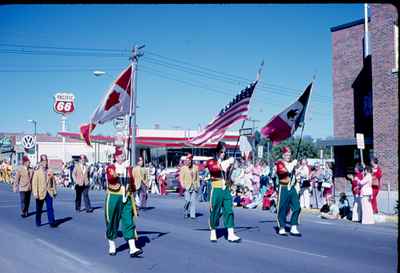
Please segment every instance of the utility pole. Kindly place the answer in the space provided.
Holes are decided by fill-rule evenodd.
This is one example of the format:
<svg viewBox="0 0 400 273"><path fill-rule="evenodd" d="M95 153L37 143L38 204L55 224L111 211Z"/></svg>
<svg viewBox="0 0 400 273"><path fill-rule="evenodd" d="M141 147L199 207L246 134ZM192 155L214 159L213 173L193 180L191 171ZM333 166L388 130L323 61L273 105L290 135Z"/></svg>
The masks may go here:
<svg viewBox="0 0 400 273"><path fill-rule="evenodd" d="M129 130L131 130L130 139L128 138L130 142L130 165L132 166L136 164L136 134L137 126L136 122L137 112L137 72L138 58L144 55L138 51L142 49L146 46L145 45L139 46L135 45L134 49L132 51L132 56L128 59L130 59L132 63L131 76L131 99L130 103L129 122ZM133 126L131 125L133 121Z"/></svg>
<svg viewBox="0 0 400 273"><path fill-rule="evenodd" d="M256 128L255 125L256 122L260 122L260 120L257 120L249 118L249 119L247 120L252 122L252 129L253 137L252 144L253 148L252 150L253 154L252 158L253 166L255 163L255 156L256 152L255 141L256 136L255 131Z"/></svg>

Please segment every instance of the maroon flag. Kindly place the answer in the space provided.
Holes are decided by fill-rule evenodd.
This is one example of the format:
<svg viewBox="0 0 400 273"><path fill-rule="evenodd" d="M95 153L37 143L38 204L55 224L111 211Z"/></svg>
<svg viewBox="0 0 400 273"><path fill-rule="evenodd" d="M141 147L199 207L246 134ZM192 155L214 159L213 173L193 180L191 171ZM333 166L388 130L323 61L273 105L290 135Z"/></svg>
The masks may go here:
<svg viewBox="0 0 400 273"><path fill-rule="evenodd" d="M312 87L312 83L310 83L306 89L296 102L295 102L279 114L275 116L261 129L261 133L265 138L269 138L272 142L273 145L277 144L293 135L297 128L304 122L305 114Z"/></svg>
<svg viewBox="0 0 400 273"><path fill-rule="evenodd" d="M256 85L258 81L254 81L254 82L241 91L229 104L225 106L215 118L196 136L192 138L188 143L192 145L199 146L204 144L209 140L213 141L217 141L223 137L227 129L236 122L242 120L247 119L247 113L249 108L249 104Z"/></svg>
<svg viewBox="0 0 400 273"><path fill-rule="evenodd" d="M115 118L128 114L130 109L131 87L131 82L132 66L130 65L121 73L112 85L105 96L102 102L98 106L92 116L89 123L81 125L80 130L81 136L89 146L91 146L90 135L92 131L93 131L97 124L103 124Z"/></svg>

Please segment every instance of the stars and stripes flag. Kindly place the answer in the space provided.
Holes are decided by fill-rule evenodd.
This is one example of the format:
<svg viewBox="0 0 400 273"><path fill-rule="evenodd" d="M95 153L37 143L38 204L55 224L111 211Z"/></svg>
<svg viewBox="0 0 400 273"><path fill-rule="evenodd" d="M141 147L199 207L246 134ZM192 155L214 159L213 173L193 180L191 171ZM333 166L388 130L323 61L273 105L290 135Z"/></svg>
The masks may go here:
<svg viewBox="0 0 400 273"><path fill-rule="evenodd" d="M91 133L95 128L97 124L103 124L114 119L114 118L122 116L129 114L130 109L131 95L132 70L132 65L130 65L125 69L124 69L115 81L111 86L107 92L102 102L98 106L92 115L88 124L84 124L80 126L81 136L90 147L91 143L90 137Z"/></svg>
<svg viewBox="0 0 400 273"><path fill-rule="evenodd" d="M204 144L209 141L215 142L221 139L224 135L227 129L231 126L238 121L247 119L248 117L249 104L254 91L258 80L256 80L244 89L228 104L222 109L219 113L199 134L188 141L188 144L199 146Z"/></svg>
<svg viewBox="0 0 400 273"><path fill-rule="evenodd" d="M279 143L293 135L299 126L304 123L304 119L310 95L312 88L313 82L311 82L297 101L296 101L280 113L272 118L261 130L262 136L271 140L273 145L279 144Z"/></svg>

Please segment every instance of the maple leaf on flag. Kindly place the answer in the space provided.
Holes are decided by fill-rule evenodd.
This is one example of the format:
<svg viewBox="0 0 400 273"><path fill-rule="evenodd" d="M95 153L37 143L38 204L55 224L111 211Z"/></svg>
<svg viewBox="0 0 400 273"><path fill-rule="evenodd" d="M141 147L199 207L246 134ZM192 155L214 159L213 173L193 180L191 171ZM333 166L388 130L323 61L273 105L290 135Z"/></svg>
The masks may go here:
<svg viewBox="0 0 400 273"><path fill-rule="evenodd" d="M120 102L119 100L120 94L114 90L113 91L109 96L106 102L104 110L105 109L107 111L113 106L119 103Z"/></svg>

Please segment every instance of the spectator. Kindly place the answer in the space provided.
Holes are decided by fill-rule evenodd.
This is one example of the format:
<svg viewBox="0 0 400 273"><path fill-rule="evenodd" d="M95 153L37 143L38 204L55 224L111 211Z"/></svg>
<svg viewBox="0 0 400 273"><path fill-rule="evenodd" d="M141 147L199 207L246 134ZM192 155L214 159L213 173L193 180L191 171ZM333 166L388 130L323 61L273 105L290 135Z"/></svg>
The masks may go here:
<svg viewBox="0 0 400 273"><path fill-rule="evenodd" d="M300 161L300 165L299 167L296 171L296 178L297 180L300 185L300 204L301 208L310 208L310 197L311 193L310 174L310 169L305 158Z"/></svg>
<svg viewBox="0 0 400 273"><path fill-rule="evenodd" d="M370 166L366 166L363 171L364 176L362 180L358 182L360 187L361 202L362 210L362 224L375 224L372 207L371 201L372 191L372 167Z"/></svg>
<svg viewBox="0 0 400 273"><path fill-rule="evenodd" d="M352 221L357 222L359 222L361 218L361 205L360 192L360 188L358 184L358 182L362 180L363 177L362 168L361 164L357 163L355 166L354 171L354 175L348 175L347 178L350 179L352 187L353 199L354 199L353 203L352 216Z"/></svg>
<svg viewBox="0 0 400 273"><path fill-rule="evenodd" d="M327 200L331 198L332 194L333 182L333 177L331 164L328 162L326 162L324 167L323 174L323 178L321 186L322 186L323 192L324 203L327 203Z"/></svg>
<svg viewBox="0 0 400 273"><path fill-rule="evenodd" d="M340 217L339 214L339 209L335 202L334 198L330 197L331 198L327 199L327 203L326 203L322 206L320 210L320 214L321 218L326 219L332 219L332 220L341 218Z"/></svg>
<svg viewBox="0 0 400 273"><path fill-rule="evenodd" d="M373 210L373 213L376 214L379 212L378 207L377 200L377 196L379 192L382 185L381 180L382 175L382 171L380 167L378 165L378 160L377 158L373 158L370 163L371 163L372 169L372 193L371 202Z"/></svg>
<svg viewBox="0 0 400 273"><path fill-rule="evenodd" d="M322 184L324 177L323 171L318 162L314 165L314 169L311 172L310 176L312 189L312 207L315 208L319 208L322 204Z"/></svg>
<svg viewBox="0 0 400 273"><path fill-rule="evenodd" d="M351 214L349 202L345 193L343 192L340 193L339 206L339 214L341 218L345 218L351 220Z"/></svg>
<svg viewBox="0 0 400 273"><path fill-rule="evenodd" d="M243 196L240 203L244 208L247 205L252 203L252 193L250 189L246 186L245 185L244 190Z"/></svg>

